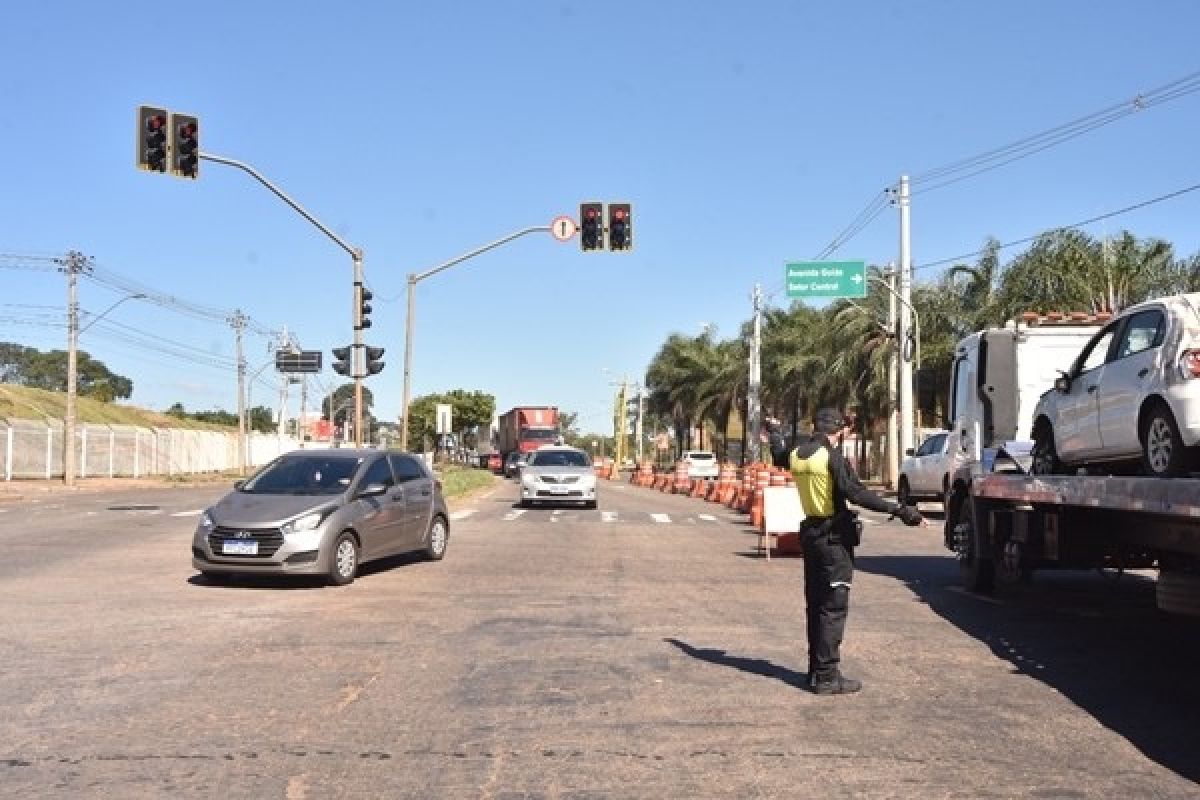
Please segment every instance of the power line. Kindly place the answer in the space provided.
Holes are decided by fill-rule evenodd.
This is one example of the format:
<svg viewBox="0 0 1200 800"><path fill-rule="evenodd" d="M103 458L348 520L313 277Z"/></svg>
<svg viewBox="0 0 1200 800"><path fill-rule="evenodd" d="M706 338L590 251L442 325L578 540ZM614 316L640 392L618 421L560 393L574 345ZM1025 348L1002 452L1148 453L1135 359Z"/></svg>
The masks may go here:
<svg viewBox="0 0 1200 800"><path fill-rule="evenodd" d="M1175 198L1200 189L1200 182L1163 195L1143 201L1075 223L1056 227L1048 230L1067 230L1081 228L1117 216ZM975 251L913 267L914 271L934 268L947 265L977 256L986 252L991 248L983 248ZM1038 234L998 245L996 249L1005 249L1034 241L1048 231L1044 231Z"/></svg>
<svg viewBox="0 0 1200 800"><path fill-rule="evenodd" d="M1179 98L1200 91L1200 70L1189 74L1149 91L1070 121L1020 139L1005 145L937 167L915 176L912 180L913 186L933 182L933 185L922 187L920 193L932 191L1005 165L1078 137L1130 115Z"/></svg>

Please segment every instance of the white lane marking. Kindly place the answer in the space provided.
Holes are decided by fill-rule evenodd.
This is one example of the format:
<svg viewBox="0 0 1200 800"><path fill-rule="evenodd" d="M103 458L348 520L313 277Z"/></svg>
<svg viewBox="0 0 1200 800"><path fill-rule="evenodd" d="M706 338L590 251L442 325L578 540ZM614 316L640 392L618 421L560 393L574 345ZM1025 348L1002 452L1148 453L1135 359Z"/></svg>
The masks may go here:
<svg viewBox="0 0 1200 800"><path fill-rule="evenodd" d="M9 509L1 508L0 509L0 513L7 513Z"/></svg>
<svg viewBox="0 0 1200 800"><path fill-rule="evenodd" d="M601 514L602 521L607 523L616 522L618 517L618 513L614 511L602 511Z"/></svg>
<svg viewBox="0 0 1200 800"><path fill-rule="evenodd" d="M86 511L86 516L93 516L97 515L98 512L92 511L88 511L87 513Z"/></svg>
<svg viewBox="0 0 1200 800"><path fill-rule="evenodd" d="M651 516L655 523L670 523L671 520L668 514L662 513L653 513L649 516Z"/></svg>
<svg viewBox="0 0 1200 800"><path fill-rule="evenodd" d="M525 509L519 509L510 511L504 515L503 520L506 521L511 521L515 520L527 512Z"/></svg>
<svg viewBox="0 0 1200 800"><path fill-rule="evenodd" d="M184 511L172 513L170 516L175 517L182 517L195 516L203 513L203 509L198 509L196 510Z"/></svg>
<svg viewBox="0 0 1200 800"><path fill-rule="evenodd" d="M478 512L474 509L464 509L453 512L449 515L450 521L456 521L465 519Z"/></svg>
<svg viewBox="0 0 1200 800"><path fill-rule="evenodd" d="M715 522L718 520L715 516L707 514L699 514L698 517L701 520L709 522Z"/></svg>

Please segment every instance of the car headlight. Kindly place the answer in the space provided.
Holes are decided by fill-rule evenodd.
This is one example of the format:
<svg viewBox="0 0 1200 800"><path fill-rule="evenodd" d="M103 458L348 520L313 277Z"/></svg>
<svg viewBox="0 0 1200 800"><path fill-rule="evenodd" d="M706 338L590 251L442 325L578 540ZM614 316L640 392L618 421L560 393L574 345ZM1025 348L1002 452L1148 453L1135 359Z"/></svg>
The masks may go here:
<svg viewBox="0 0 1200 800"><path fill-rule="evenodd" d="M212 529L214 526L214 522L209 511L204 511L199 522L199 526L204 529Z"/></svg>
<svg viewBox="0 0 1200 800"><path fill-rule="evenodd" d="M309 531L317 528L328 514L328 510L309 513L281 526L281 530L285 535Z"/></svg>

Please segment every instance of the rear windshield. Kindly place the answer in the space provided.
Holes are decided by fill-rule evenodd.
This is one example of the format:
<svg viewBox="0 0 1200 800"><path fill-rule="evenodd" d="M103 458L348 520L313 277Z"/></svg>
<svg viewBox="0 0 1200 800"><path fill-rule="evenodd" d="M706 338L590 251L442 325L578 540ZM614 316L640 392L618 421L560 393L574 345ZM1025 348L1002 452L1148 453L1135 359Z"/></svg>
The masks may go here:
<svg viewBox="0 0 1200 800"><path fill-rule="evenodd" d="M525 440L542 441L552 441L556 439L558 435L558 431L551 429L526 429L522 431L521 439Z"/></svg>
<svg viewBox="0 0 1200 800"><path fill-rule="evenodd" d="M687 454L686 458L695 461L712 460L714 457L712 453L702 452L694 452Z"/></svg>
<svg viewBox="0 0 1200 800"><path fill-rule="evenodd" d="M578 467L589 467L589 460L586 454L580 451L539 451L530 456L528 462L529 466Z"/></svg>
<svg viewBox="0 0 1200 800"><path fill-rule="evenodd" d="M344 493L362 459L356 457L334 456L284 455L244 484L241 491L252 494L333 495Z"/></svg>

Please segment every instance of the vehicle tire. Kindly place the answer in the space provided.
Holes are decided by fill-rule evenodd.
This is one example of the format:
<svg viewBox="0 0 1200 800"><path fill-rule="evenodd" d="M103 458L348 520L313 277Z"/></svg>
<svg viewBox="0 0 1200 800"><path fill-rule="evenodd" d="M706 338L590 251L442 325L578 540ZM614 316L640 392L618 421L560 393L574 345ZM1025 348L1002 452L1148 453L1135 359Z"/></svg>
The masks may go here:
<svg viewBox="0 0 1200 800"><path fill-rule="evenodd" d="M1054 440L1053 431L1049 423L1043 420L1036 424L1033 433L1033 439L1031 472L1035 475L1055 475L1062 471L1062 465L1058 457Z"/></svg>
<svg viewBox="0 0 1200 800"><path fill-rule="evenodd" d="M424 558L431 561L438 561L444 558L448 544L449 529L446 519L438 514L432 518L427 536L427 541L424 550Z"/></svg>
<svg viewBox="0 0 1200 800"><path fill-rule="evenodd" d="M902 506L910 506L914 507L918 504L912 499L910 487L906 476L901 476L898 483L897 494L897 502Z"/></svg>
<svg viewBox="0 0 1200 800"><path fill-rule="evenodd" d="M347 531L340 534L335 541L333 546L328 577L331 584L338 586L348 585L353 582L356 576L359 563L359 549L353 534Z"/></svg>
<svg viewBox="0 0 1200 800"><path fill-rule="evenodd" d="M598 505L598 501L593 500L591 501L585 502L584 507L586 509L592 509L592 510L596 509Z"/></svg>
<svg viewBox="0 0 1200 800"><path fill-rule="evenodd" d="M974 498L966 497L959 505L954 530L956 551L962 583L968 591L981 594L990 594L995 590L995 564L983 546L982 533L976 524L975 503Z"/></svg>
<svg viewBox="0 0 1200 800"><path fill-rule="evenodd" d="M211 585L223 585L229 582L230 577L229 573L216 571L210 571L204 570L201 574L205 582Z"/></svg>
<svg viewBox="0 0 1200 800"><path fill-rule="evenodd" d="M1160 402L1151 408L1142 421L1140 434L1143 468L1146 474L1153 477L1177 477L1186 475L1189 468L1189 455L1184 445L1172 414L1167 406Z"/></svg>
<svg viewBox="0 0 1200 800"><path fill-rule="evenodd" d="M1156 585L1156 600L1158 608L1165 612L1185 616L1200 617L1200 574L1178 570L1165 570L1160 572Z"/></svg>
<svg viewBox="0 0 1200 800"><path fill-rule="evenodd" d="M518 501L519 508L526 509L530 508L532 505L532 501L523 498Z"/></svg>

